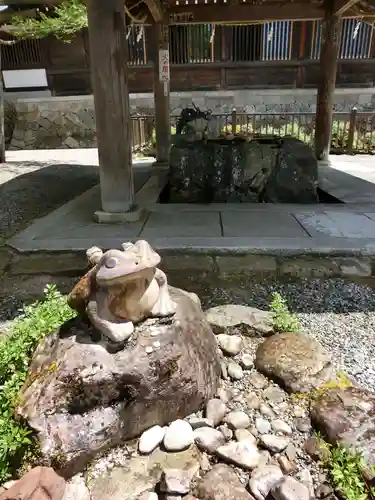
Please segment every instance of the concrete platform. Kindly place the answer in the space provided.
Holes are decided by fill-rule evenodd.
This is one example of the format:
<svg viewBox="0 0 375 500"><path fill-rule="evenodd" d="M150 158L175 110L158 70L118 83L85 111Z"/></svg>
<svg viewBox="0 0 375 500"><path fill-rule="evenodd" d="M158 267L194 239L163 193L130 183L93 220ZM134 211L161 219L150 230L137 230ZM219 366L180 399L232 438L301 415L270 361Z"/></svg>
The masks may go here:
<svg viewBox="0 0 375 500"><path fill-rule="evenodd" d="M93 214L100 206L99 185L46 216L36 221L9 241L9 247L25 258L36 253L62 255L74 252L82 253L90 246L97 245L103 248L118 247L122 242L144 238L165 256L186 255L193 257L189 266L211 271L217 269L222 265L222 269L247 268L272 271L285 269L286 260L300 258L309 260L311 269L321 271L321 265L311 264L311 259L328 259L323 267L331 272L333 268L344 274L355 268L355 274L372 275L372 263L375 257L375 173L372 179L374 183L356 177L331 165L321 165L322 187L335 196L341 188L343 198L350 201L344 204L290 205L213 204L209 205L159 204L152 197L154 178L137 193L137 202L147 207L144 218L138 222L114 225L98 224L93 221ZM199 254L211 257L210 263L203 263L193 258ZM222 260L224 256L236 256L241 258L230 263ZM368 159L368 169L375 168L375 156ZM254 256L250 263L242 258L247 256ZM340 175L347 176L344 183ZM270 257L262 260L259 256ZM355 258L356 262L346 260Z"/></svg>

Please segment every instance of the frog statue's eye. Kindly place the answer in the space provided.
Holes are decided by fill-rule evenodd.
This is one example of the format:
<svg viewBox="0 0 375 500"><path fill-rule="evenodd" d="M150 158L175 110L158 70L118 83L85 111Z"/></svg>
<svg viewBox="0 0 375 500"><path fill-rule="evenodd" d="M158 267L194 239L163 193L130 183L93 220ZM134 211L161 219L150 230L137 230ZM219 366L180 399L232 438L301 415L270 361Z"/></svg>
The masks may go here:
<svg viewBox="0 0 375 500"><path fill-rule="evenodd" d="M110 257L106 260L105 265L105 267L111 269L115 267L118 263L118 259L117 259L114 257Z"/></svg>

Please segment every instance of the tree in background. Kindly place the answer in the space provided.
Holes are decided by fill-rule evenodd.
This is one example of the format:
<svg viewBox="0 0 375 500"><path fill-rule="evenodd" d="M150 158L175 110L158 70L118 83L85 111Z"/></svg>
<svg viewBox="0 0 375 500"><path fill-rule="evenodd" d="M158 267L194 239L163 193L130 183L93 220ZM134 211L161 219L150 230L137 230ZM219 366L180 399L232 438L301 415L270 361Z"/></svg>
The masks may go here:
<svg viewBox="0 0 375 500"><path fill-rule="evenodd" d="M88 26L86 5L80 0L63 0L62 3L44 12L37 10L35 17L24 17L21 12L12 16L10 25L6 27L6 31L14 37L23 39L27 38L31 39L42 38L52 35L61 40L69 42L77 31L78 31Z"/></svg>

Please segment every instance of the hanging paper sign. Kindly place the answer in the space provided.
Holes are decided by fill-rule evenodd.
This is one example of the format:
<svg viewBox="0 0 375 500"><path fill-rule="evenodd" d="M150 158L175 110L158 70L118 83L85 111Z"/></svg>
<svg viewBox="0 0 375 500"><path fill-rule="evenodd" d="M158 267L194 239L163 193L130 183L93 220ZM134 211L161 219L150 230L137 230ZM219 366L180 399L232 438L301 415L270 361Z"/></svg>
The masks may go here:
<svg viewBox="0 0 375 500"><path fill-rule="evenodd" d="M164 81L164 96L167 97L169 92L169 83L166 81Z"/></svg>
<svg viewBox="0 0 375 500"><path fill-rule="evenodd" d="M169 54L169 50L164 50L160 49L159 52L159 77L161 82L169 82L170 78Z"/></svg>

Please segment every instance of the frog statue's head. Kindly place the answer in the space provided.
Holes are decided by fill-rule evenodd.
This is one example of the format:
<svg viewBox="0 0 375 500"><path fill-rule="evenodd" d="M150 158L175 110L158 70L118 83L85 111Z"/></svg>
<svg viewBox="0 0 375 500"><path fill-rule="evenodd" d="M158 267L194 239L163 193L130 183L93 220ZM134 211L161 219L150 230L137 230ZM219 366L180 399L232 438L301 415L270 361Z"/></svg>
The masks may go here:
<svg viewBox="0 0 375 500"><path fill-rule="evenodd" d="M144 274L151 269L155 269L160 262L161 258L145 240L139 240L134 244L125 242L122 246L122 250L112 249L104 253L95 247L87 251L87 255L91 263L97 265L96 278L97 286L104 287L121 284L132 280L137 276Z"/></svg>

